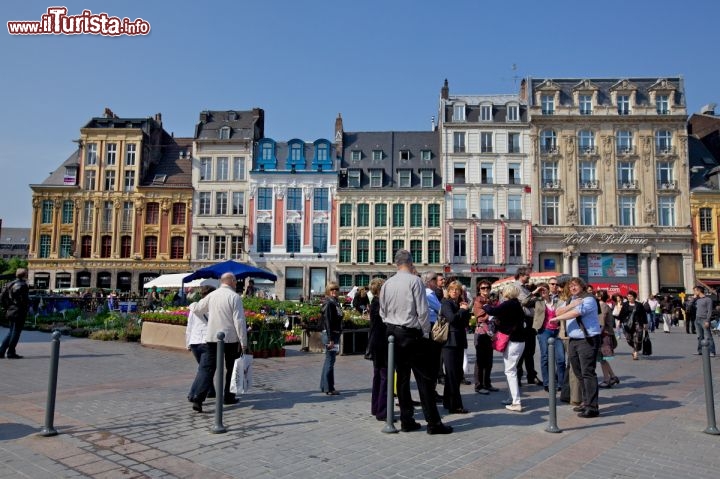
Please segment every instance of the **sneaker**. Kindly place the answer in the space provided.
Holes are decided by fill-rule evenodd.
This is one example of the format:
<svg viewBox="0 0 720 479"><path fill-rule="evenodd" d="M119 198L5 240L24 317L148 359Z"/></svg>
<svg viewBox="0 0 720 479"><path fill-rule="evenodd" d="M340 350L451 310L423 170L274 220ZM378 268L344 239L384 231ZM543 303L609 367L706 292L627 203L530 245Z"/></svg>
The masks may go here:
<svg viewBox="0 0 720 479"><path fill-rule="evenodd" d="M478 389L475 391L480 394L487 395L489 394L489 390L482 388Z"/></svg>
<svg viewBox="0 0 720 479"><path fill-rule="evenodd" d="M497 388L492 386L488 386L484 389L486 389L491 392L497 392L500 390Z"/></svg>
<svg viewBox="0 0 720 479"><path fill-rule="evenodd" d="M23 356L16 354L7 354L6 358L9 359L22 359L23 357Z"/></svg>
<svg viewBox="0 0 720 479"><path fill-rule="evenodd" d="M502 401L501 400L501 404L506 405L504 406L512 405L513 403L512 399L506 399Z"/></svg>
<svg viewBox="0 0 720 479"><path fill-rule="evenodd" d="M508 410L516 412L522 412L522 405L520 404L512 404L508 405L505 405L505 408Z"/></svg>

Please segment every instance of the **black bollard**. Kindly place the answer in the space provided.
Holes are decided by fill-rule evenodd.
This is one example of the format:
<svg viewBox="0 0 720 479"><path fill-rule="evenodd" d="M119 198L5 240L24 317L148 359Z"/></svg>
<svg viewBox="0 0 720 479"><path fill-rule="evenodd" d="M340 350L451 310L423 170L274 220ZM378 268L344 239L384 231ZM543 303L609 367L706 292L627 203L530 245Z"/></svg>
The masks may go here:
<svg viewBox="0 0 720 479"><path fill-rule="evenodd" d="M709 348L710 344L710 334L712 334L709 328L704 328L705 332L704 339L701 340L703 371L705 388L706 411L708 426L703 432L713 435L720 435L720 432L716 426L716 422L714 406L714 398L713 385L711 371L711 365Z"/></svg>
<svg viewBox="0 0 720 479"><path fill-rule="evenodd" d="M556 363L555 338L548 338L548 363L549 387L549 423L545 431L552 433L559 433L563 431L557 426L556 403Z"/></svg>
<svg viewBox="0 0 720 479"><path fill-rule="evenodd" d="M45 423L39 434L44 437L50 437L59 434L53 425L56 394L59 357L60 339L61 335L60 331L56 330L52 334L49 377L45 419Z"/></svg>
<svg viewBox="0 0 720 479"><path fill-rule="evenodd" d="M222 421L223 415L224 393L224 352L225 346L224 341L225 333L221 331L217 333L217 352L216 371L215 382L216 396L215 419L215 423L211 430L211 432L215 434L228 432L224 426Z"/></svg>
<svg viewBox="0 0 720 479"><path fill-rule="evenodd" d="M387 376L387 404L386 423L382 431L384 433L397 433L398 431L393 424L394 420L394 403L393 399L394 381L395 369L394 346L395 337L391 334L388 338L388 360L386 378Z"/></svg>

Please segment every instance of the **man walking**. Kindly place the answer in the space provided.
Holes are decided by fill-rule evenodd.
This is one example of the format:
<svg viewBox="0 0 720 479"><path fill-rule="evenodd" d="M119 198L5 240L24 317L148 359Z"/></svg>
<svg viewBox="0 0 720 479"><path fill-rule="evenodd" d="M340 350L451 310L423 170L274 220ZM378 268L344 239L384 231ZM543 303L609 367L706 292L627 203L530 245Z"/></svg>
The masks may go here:
<svg viewBox="0 0 720 479"><path fill-rule="evenodd" d="M0 345L0 358L19 359L24 357L17 354L16 349L29 308L29 288L27 282L27 269L19 267L16 271L16 280L4 287L2 294L2 305L6 312L6 319L8 320L10 329Z"/></svg>
<svg viewBox="0 0 720 479"><path fill-rule="evenodd" d="M715 345L710 328L711 317L713 309L713 303L711 298L705 295L704 288L699 285L694 286L695 302L695 325L698 337L697 354L702 354L702 350L701 341L707 336L710 342L709 347L710 356L715 358L716 352Z"/></svg>
<svg viewBox="0 0 720 479"><path fill-rule="evenodd" d="M384 283L380 295L380 315L387 327L388 335L394 335L397 382L397 392L400 409L401 431L406 432L418 430L421 426L415 421L410 389L410 375L411 369L416 380L423 411L427 424L427 434L448 434L453 431L452 427L443 425L435 401L435 365L437 358L433 353L435 350L429 339L431 328L428 318L428 305L425 286L420 278L412 274L413 268L412 256L409 251L402 249L397 251L394 260L399 272Z"/></svg>
<svg viewBox="0 0 720 479"><path fill-rule="evenodd" d="M542 385L542 381L538 378L538 374L535 368L534 357L536 346L536 341L537 331L533 329L534 313L534 304L537 297L531 294L527 286L530 278L530 268L524 267L519 267L516 272L515 277L515 283L521 291L518 299L523 307L524 314L525 346L520 360L517 367L518 371L517 377L519 385L523 374L523 364L527 374L527 384Z"/></svg>
<svg viewBox="0 0 720 479"><path fill-rule="evenodd" d="M188 397L189 401L193 403L193 411L202 412L202 405L211 387L217 364L217 332L225 332L225 346L224 355L225 365L224 404L234 404L239 401L229 390L234 362L247 347L247 332L244 311L240 296L236 292L237 281L233 273L223 273L220 279L220 287L206 296L197 303L194 312L199 318L207 314L208 322L206 339L207 353L203 356Z"/></svg>

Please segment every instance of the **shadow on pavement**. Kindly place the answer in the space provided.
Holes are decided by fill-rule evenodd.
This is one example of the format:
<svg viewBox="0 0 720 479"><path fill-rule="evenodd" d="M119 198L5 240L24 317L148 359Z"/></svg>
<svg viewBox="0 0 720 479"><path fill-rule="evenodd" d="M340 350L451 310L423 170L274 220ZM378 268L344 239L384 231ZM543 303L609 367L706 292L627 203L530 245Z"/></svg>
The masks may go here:
<svg viewBox="0 0 720 479"><path fill-rule="evenodd" d="M37 434L40 430L40 428L35 428L24 424L12 423L7 423L3 424L0 424L0 441L14 440L28 436L33 434Z"/></svg>

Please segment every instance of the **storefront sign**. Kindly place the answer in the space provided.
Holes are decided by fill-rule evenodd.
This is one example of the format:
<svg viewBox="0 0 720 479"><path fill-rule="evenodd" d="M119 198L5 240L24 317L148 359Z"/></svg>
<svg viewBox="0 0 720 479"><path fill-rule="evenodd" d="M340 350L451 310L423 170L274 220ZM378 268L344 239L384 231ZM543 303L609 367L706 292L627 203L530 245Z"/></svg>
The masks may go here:
<svg viewBox="0 0 720 479"><path fill-rule="evenodd" d="M615 232L617 233L600 233L595 232L591 233L573 233L565 235L561 242L565 244L585 245L587 244L612 245L636 245L643 246L648 244L649 239L641 237L631 236L625 233Z"/></svg>

